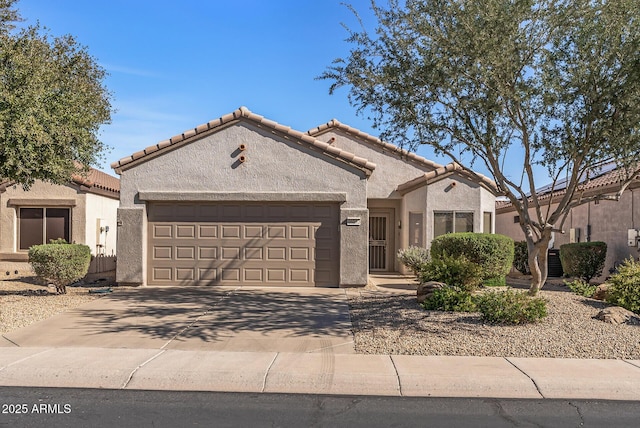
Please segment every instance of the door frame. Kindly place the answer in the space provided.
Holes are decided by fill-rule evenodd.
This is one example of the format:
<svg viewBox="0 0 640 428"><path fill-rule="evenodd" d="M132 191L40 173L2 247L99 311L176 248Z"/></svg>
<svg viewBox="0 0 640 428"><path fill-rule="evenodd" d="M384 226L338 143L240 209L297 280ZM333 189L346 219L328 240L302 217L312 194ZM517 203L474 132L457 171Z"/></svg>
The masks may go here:
<svg viewBox="0 0 640 428"><path fill-rule="evenodd" d="M392 208L369 208L369 227L371 227L371 217L383 217L387 219L386 230L385 251L385 255L384 259L385 267L372 269L371 266L371 238L368 242L368 265L369 272L391 272L395 271L393 255L395 255L395 210Z"/></svg>

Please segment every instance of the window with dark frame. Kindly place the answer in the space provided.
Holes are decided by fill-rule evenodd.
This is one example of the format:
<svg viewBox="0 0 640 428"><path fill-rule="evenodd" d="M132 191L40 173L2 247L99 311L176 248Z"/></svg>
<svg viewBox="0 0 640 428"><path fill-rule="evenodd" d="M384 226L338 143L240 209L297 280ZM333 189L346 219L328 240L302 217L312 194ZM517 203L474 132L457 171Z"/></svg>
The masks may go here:
<svg viewBox="0 0 640 428"><path fill-rule="evenodd" d="M445 212L434 212L434 238L443 234L459 232L473 232L473 212L443 211Z"/></svg>
<svg viewBox="0 0 640 428"><path fill-rule="evenodd" d="M64 239L70 243L70 208L53 208L41 207L35 208L19 208L19 250L28 250L31 246L48 243L52 240L59 239Z"/></svg>

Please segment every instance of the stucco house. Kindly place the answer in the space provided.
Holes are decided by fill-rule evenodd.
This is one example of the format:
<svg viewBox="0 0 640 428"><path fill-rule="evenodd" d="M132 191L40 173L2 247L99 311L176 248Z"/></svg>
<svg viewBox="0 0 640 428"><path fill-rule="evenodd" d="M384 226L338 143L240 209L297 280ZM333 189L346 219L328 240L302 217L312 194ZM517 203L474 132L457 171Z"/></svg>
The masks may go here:
<svg viewBox="0 0 640 428"><path fill-rule="evenodd" d="M563 226L563 233L554 232L551 247L558 250L565 243L578 242L601 241L607 243L607 257L601 279L609 275L611 270L629 256L637 260L640 252L640 176L637 176L617 201L609 200L593 200L572 208ZM592 172L589 179L582 182L576 193L576 197L588 198L595 195L615 192L619 188L620 180L619 171L610 168ZM517 241L524 241L524 235L519 225L519 216L509 201L496 201L496 233L507 235ZM559 200L566 192L560 183L552 193L549 189L542 188L538 194L541 201L547 204L549 200ZM557 205L552 202L552 210Z"/></svg>
<svg viewBox="0 0 640 428"><path fill-rule="evenodd" d="M91 248L93 255L114 255L116 247L116 220L119 201L119 179L95 169L90 169L85 176L75 175L67 185L57 185L37 180L26 192L22 186L6 180L0 183L0 272L1 276L12 275L17 271L21 274L31 269L28 263L28 249L33 245L47 243L52 239L62 238L70 242L85 244Z"/></svg>
<svg viewBox="0 0 640 428"><path fill-rule="evenodd" d="M112 163L121 180L120 207L118 211L118 262L116 280L122 284L177 285L195 285L354 286L366 285L370 271L393 272L401 269L395 257L397 250L412 245L428 246L435 235L455 231L494 231L495 187L491 180L453 164L442 166L333 120L306 132L299 132L242 108Z"/></svg>

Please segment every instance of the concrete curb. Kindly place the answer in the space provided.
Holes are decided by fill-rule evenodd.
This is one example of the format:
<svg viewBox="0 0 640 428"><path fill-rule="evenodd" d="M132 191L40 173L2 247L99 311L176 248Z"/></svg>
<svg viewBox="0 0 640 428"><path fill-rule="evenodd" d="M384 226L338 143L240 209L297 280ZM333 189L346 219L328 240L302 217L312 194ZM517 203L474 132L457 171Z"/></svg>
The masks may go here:
<svg viewBox="0 0 640 428"><path fill-rule="evenodd" d="M436 397L480 397L487 398L640 400L640 360L589 360L567 359L374 355L315 353L194 351L145 349L66 348L3 348L0 357L0 386L101 388L116 389L276 393L291 393Z"/></svg>

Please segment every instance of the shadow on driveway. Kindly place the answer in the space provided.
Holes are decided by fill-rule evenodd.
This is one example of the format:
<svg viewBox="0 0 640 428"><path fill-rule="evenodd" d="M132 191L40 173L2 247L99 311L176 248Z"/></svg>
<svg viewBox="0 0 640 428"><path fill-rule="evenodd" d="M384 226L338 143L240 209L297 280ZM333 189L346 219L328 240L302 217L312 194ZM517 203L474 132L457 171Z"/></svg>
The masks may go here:
<svg viewBox="0 0 640 428"><path fill-rule="evenodd" d="M275 350L304 352L322 348L341 346L353 341L347 300L343 290L331 289L292 289L190 287L186 288L171 287L121 290L73 310L37 324L6 334L7 339L19 346L151 348L181 349L242 350L252 351Z"/></svg>

